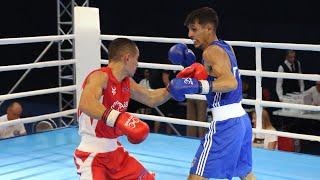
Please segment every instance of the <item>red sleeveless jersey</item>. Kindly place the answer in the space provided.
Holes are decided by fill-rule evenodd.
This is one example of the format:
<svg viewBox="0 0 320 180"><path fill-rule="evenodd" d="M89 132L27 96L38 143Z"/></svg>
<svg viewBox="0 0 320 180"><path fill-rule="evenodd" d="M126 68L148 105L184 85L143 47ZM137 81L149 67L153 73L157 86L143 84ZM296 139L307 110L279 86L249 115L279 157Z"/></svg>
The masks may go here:
<svg viewBox="0 0 320 180"><path fill-rule="evenodd" d="M107 88L103 89L102 96L100 100L107 109L111 108L124 113L127 109L130 97L130 78L128 77L125 78L120 82L116 79L112 73L111 69L108 67L104 67L91 72L88 76L94 72L101 71L107 74L108 78ZM116 138L119 136L115 132L115 128L107 126L104 120L100 120L91 118L84 113L79 112L79 132L81 136L86 135L94 136L100 138ZM82 88L84 88L86 84L86 79L83 84Z"/></svg>

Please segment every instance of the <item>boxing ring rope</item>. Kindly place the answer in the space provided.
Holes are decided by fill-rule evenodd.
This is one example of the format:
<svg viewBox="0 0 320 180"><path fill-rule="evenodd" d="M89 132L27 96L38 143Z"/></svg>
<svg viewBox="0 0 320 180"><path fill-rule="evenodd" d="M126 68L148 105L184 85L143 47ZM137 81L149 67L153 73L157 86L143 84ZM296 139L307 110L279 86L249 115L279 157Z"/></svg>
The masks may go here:
<svg viewBox="0 0 320 180"><path fill-rule="evenodd" d="M278 43L258 42L238 41L225 41L228 43L233 46L248 47L259 47L263 48L282 49L302 50L311 51L320 51L320 45L302 44L282 43ZM101 40L108 40L110 41L116 38L126 38L130 39L134 41L148 42L165 43L178 43L193 44L193 42L191 39L179 38L156 37L135 36L115 35L101 35Z"/></svg>
<svg viewBox="0 0 320 180"><path fill-rule="evenodd" d="M300 110L316 111L320 111L320 107L318 106L308 105L300 104L288 103L271 101L267 101L261 100L260 103L262 106L267 107L285 108L288 108ZM186 98L202 100L206 100L206 97L203 95L192 94L188 94L187 96L186 94ZM248 105L256 105L257 101L258 100L246 99L242 99L242 103Z"/></svg>
<svg viewBox="0 0 320 180"><path fill-rule="evenodd" d="M64 60L62 61L58 60L43 62L33 63L17 65L1 66L0 67L0 72L8 71L19 70L31 69L38 68L50 67L66 65L75 64L75 59L72 59L68 60Z"/></svg>
<svg viewBox="0 0 320 180"><path fill-rule="evenodd" d="M18 124L21 123L31 123L54 118L58 118L64 116L77 113L77 109L69 109L71 110L67 110L60 112L52 113L43 115L30 117L26 118L17 119L13 121L10 121L2 122L0 126L3 127L5 127Z"/></svg>
<svg viewBox="0 0 320 180"><path fill-rule="evenodd" d="M0 39L0 45L20 44L27 43L43 42L56 41L69 40L74 38L74 35L54 35L50 36L46 36L30 37L12 38L6 38Z"/></svg>
<svg viewBox="0 0 320 180"><path fill-rule="evenodd" d="M66 86L54 88L45 89L41 90L28 91L24 92L16 93L5 95L0 95L0 101L2 101L12 99L26 97L39 95L43 95L48 94L62 92L71 91L75 91L76 89L76 85L69 85L71 86Z"/></svg>
<svg viewBox="0 0 320 180"><path fill-rule="evenodd" d="M319 81L320 79L320 75L312 74L291 73L274 72L266 71L258 72L254 70L246 70L240 69L241 76L242 75L247 76L251 76L255 77L258 75L263 77L276 78L296 79L309 80L315 81ZM138 65L139 68L149 68L153 69L172 70L182 70L184 66L168 64L151 63L139 62ZM108 60L106 59L102 59L101 62L103 64L108 64Z"/></svg>
<svg viewBox="0 0 320 180"><path fill-rule="evenodd" d="M116 35L101 35L101 40L106 40L110 41L117 38L126 38L130 39L134 41L148 42L165 43L180 43L189 44L193 44L193 41L191 39L175 38L156 37L152 37L138 36L134 36Z"/></svg>
<svg viewBox="0 0 320 180"><path fill-rule="evenodd" d="M320 111L320 107L319 106L307 105L288 103L281 102L265 101L261 100L260 104L266 107L287 108L297 109L301 110ZM301 74L295 73L286 73L266 72L262 72L260 73L262 77L273 77L274 79L275 74L277 77L292 79L297 79L310 80L319 81L320 79L320 75ZM140 68L160 69L167 70L182 70L183 68L182 66L178 65L163 64L153 63L140 63L139 61L138 66ZM206 99L204 95L199 95L194 94L190 95L186 95L186 97L191 99L206 100ZM240 69L241 74L244 75L251 76L255 76L256 71L250 70L242 70ZM256 105L257 100L247 99L243 99L243 104L252 105ZM109 61L104 59L100 61L103 64L107 64L108 62ZM282 74L280 75L278 76L278 74Z"/></svg>
<svg viewBox="0 0 320 180"><path fill-rule="evenodd" d="M142 119L147 120L157 121L162 122L175 124L193 126L204 127L208 128L210 125L210 123L208 122L203 122L190 120L175 118L168 117L164 117L152 115L139 114L135 113L130 113ZM271 134L279 136L289 137L294 138L320 142L320 136L308 135L299 134L293 133L284 132L268 130L259 129L253 128L253 132L256 133Z"/></svg>

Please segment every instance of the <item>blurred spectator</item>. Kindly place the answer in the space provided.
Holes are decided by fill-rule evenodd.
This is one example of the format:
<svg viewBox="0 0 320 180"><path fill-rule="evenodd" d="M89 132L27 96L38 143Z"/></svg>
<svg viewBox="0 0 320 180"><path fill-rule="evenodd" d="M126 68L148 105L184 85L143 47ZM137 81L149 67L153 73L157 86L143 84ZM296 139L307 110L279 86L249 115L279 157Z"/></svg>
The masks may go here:
<svg viewBox="0 0 320 180"><path fill-rule="evenodd" d="M267 101L271 101L272 99L271 98L271 94L269 89L267 88L263 88L262 91L262 99Z"/></svg>
<svg viewBox="0 0 320 180"><path fill-rule="evenodd" d="M282 101L283 99L283 95L286 95L287 93L298 92L303 92L304 90L304 80L286 79L278 78L276 84L276 89L279 100ZM302 73L300 61L296 60L296 55L295 51L291 50L288 50L286 53L286 58L284 62L279 66L278 71L278 72L293 73Z"/></svg>
<svg viewBox="0 0 320 180"><path fill-rule="evenodd" d="M313 105L320 106L320 81L317 81L315 86L311 87L311 88L304 92L304 103L309 105Z"/></svg>
<svg viewBox="0 0 320 180"><path fill-rule="evenodd" d="M150 73L149 69L145 69L144 72L144 78L138 83L141 85L148 88L149 89L151 89L150 84Z"/></svg>
<svg viewBox="0 0 320 180"><path fill-rule="evenodd" d="M246 81L242 80L242 94L244 99L251 99L249 91L249 83Z"/></svg>
<svg viewBox="0 0 320 180"><path fill-rule="evenodd" d="M258 147L262 147L266 149L270 149L272 150L277 148L277 137L276 135L266 134L262 134L256 133L258 134L253 134L253 146ZM270 121L270 117L268 112L267 111L263 109L262 114L262 129L275 131L275 129L272 125ZM252 114L252 119L253 127L256 128L256 114L255 110Z"/></svg>
<svg viewBox="0 0 320 180"><path fill-rule="evenodd" d="M284 124L280 122L283 122L278 119L279 118L274 117L273 112L279 109L280 108L270 107L265 107L265 109L269 114L270 120L273 125L276 129L282 129L282 126ZM262 91L262 100L269 101L279 101L276 96L275 93L271 93L269 89L267 88L263 88Z"/></svg>
<svg viewBox="0 0 320 180"><path fill-rule="evenodd" d="M253 89L250 86L250 84L248 80L247 80L242 77L241 76L242 82L242 93L243 99L255 99L255 96L253 92L252 93ZM250 113L254 110L254 106L245 104L242 104L242 105L246 112Z"/></svg>
<svg viewBox="0 0 320 180"><path fill-rule="evenodd" d="M0 138L8 138L21 135L25 135L26 134L26 130L23 123L20 123L18 124L5 127L0 127ZM6 112L8 113L0 117L0 123L9 121L19 119L22 113L22 109L23 111L21 104L17 102L12 102L8 107Z"/></svg>
<svg viewBox="0 0 320 180"><path fill-rule="evenodd" d="M203 100L187 99L187 119L196 121L200 121L205 122L207 119L207 102ZM205 133L206 128L191 126L187 126L186 129L186 135L188 136L199 137L203 137Z"/></svg>

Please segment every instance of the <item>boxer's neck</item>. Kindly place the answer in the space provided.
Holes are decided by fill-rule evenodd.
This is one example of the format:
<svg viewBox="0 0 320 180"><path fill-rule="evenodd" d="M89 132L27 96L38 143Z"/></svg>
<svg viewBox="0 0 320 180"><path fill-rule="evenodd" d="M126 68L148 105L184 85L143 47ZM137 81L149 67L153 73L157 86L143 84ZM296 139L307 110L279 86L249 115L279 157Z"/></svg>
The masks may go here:
<svg viewBox="0 0 320 180"><path fill-rule="evenodd" d="M124 64L118 61L119 62L110 62L108 66L111 70L114 77L120 82L126 77L129 76L126 73Z"/></svg>

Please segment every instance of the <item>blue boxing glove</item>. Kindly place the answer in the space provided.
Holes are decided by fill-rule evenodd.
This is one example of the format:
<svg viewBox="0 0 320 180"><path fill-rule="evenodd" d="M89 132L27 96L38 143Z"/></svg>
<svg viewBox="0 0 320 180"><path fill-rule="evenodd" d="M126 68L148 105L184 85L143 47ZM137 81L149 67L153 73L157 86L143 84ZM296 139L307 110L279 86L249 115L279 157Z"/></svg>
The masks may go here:
<svg viewBox="0 0 320 180"><path fill-rule="evenodd" d="M168 53L168 58L171 62L173 64L177 65L181 65L185 67L189 66L194 63L195 63L196 59L196 58L193 52L189 49L188 48L185 44L180 43L171 47Z"/></svg>
<svg viewBox="0 0 320 180"><path fill-rule="evenodd" d="M185 99L185 94L207 94L212 91L212 86L210 81L204 80L199 80L192 78L175 78L171 80L169 86L168 85L168 90L172 97L177 101L184 101Z"/></svg>

